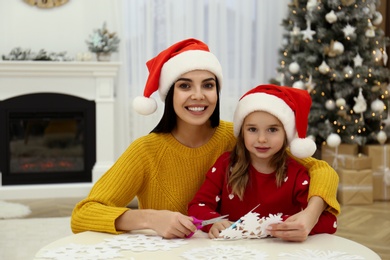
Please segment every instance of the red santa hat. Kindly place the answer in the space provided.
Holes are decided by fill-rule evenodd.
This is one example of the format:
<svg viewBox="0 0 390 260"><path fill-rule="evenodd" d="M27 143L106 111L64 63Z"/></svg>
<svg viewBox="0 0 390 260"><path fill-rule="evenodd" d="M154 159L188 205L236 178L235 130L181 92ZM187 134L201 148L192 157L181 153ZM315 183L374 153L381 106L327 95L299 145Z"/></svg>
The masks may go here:
<svg viewBox="0 0 390 260"><path fill-rule="evenodd" d="M167 94L171 86L179 79L182 74L195 70L206 70L212 72L217 77L220 89L222 88L222 68L216 56L210 52L208 47L204 42L191 38L176 43L158 54L157 56L147 62L146 64L149 71L149 76L146 83L143 96L136 97L133 101L133 107L139 114L148 115L154 113L157 108L157 103L151 96L154 92L158 90L161 99L164 103Z"/></svg>
<svg viewBox="0 0 390 260"><path fill-rule="evenodd" d="M255 111L265 111L275 116L280 120L284 127L290 148L291 154L299 158L304 158L312 156L316 150L316 143L310 138L306 138L306 134L308 123L308 118L312 101L309 93L305 90L298 89L289 87L270 85L260 85L252 89L242 96L235 111L234 118L234 132L235 136L238 136L240 132L242 124L246 116Z"/></svg>

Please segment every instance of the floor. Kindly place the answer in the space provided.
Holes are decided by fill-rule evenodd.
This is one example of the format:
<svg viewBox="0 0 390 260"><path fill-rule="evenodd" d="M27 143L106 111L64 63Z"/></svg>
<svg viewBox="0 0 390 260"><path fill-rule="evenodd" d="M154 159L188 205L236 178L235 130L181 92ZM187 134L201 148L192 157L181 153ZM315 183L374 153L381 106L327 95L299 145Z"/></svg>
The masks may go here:
<svg viewBox="0 0 390 260"><path fill-rule="evenodd" d="M366 246L380 255L382 259L390 260L390 201L381 202L377 201L373 204L367 205L354 205L342 206L342 212L338 218L338 230L335 235L353 240ZM68 198L66 199L25 200L14 200L14 202L18 202L29 206L33 213L27 217L30 218L53 218L70 216L74 206L81 198Z"/></svg>

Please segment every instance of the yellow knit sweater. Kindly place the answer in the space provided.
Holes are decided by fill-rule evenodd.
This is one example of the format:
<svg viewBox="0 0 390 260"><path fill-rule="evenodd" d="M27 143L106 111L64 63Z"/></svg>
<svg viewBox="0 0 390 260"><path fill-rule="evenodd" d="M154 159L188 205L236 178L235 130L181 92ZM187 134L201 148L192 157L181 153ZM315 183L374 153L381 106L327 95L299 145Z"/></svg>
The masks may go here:
<svg viewBox="0 0 390 260"><path fill-rule="evenodd" d="M71 225L73 233L85 231L95 231L113 233L120 233L115 228L115 220L128 209L126 207L137 195L139 208L163 209L187 213L187 205L203 182L207 171L222 153L233 148L235 141L233 134L233 125L229 122L221 121L215 133L208 143L198 148L189 148L181 144L170 134L159 134L151 133L134 141L108 171L96 182L87 198L77 204L72 214ZM338 177L334 170L326 163L312 158L299 161L309 169L311 180L309 196L321 196L329 206L328 210L337 215L339 213L340 207L336 199L336 194L338 183Z"/></svg>

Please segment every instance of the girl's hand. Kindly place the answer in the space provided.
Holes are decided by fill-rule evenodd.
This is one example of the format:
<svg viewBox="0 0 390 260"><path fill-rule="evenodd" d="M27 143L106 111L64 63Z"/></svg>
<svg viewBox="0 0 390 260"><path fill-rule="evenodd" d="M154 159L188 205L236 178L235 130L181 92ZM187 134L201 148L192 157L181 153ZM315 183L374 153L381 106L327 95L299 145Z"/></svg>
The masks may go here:
<svg viewBox="0 0 390 260"><path fill-rule="evenodd" d="M224 230L232 225L233 223L227 220L224 220L214 223L210 229L208 234L209 238L213 239L215 238L219 238L220 234L221 231Z"/></svg>
<svg viewBox="0 0 390 260"><path fill-rule="evenodd" d="M270 225L267 230L271 236L279 238L283 240L290 241L301 242L306 240L310 232L317 222L318 218L309 212L304 210L300 212L287 218L283 223L275 224Z"/></svg>

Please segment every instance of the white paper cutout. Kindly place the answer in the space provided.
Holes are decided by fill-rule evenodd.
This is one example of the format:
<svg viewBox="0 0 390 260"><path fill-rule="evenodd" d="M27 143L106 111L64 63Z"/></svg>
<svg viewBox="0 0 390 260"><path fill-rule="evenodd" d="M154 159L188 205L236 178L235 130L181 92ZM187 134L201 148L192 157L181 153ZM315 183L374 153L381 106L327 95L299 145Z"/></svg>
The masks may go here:
<svg viewBox="0 0 390 260"><path fill-rule="evenodd" d="M330 259L351 260L364 259L364 257L357 255L351 255L345 252L336 251L324 250L317 250L304 249L300 250L296 250L295 252L291 253L280 253L278 259L289 260L297 260L295 259L306 260L319 259L323 260Z"/></svg>
<svg viewBox="0 0 390 260"><path fill-rule="evenodd" d="M122 250L129 250L134 252L163 250L164 251L171 250L172 248L176 248L181 245L188 244L182 239L165 239L159 236L152 236L136 234L122 234L112 237L114 238L105 239L105 244L113 248L118 248Z"/></svg>
<svg viewBox="0 0 390 260"><path fill-rule="evenodd" d="M119 252L119 249L110 248L102 243L92 245L87 245L71 244L61 247L45 251L41 257L45 259L62 260L74 259L93 260L93 259L98 260L110 259L117 258L121 258L125 257Z"/></svg>
<svg viewBox="0 0 390 260"><path fill-rule="evenodd" d="M120 252L125 251L141 252L146 251L167 251L188 243L183 239L165 239L159 236L151 236L139 234L120 234L122 235L117 235L112 238L106 239L101 243L91 245L71 244L58 248L47 250L42 254L41 258L45 259L60 260L78 259L89 260L101 260L117 258L125 258Z"/></svg>
<svg viewBox="0 0 390 260"><path fill-rule="evenodd" d="M240 218L241 222L237 223L235 227L222 230L220 234L220 238L214 239L216 240L239 239L243 239L264 238L268 236L266 228L270 225L283 222L282 217L282 213L275 214L271 214L267 217L259 217L259 213L250 212Z"/></svg>
<svg viewBox="0 0 390 260"><path fill-rule="evenodd" d="M181 256L185 259L192 260L203 260L207 259L220 260L224 260L233 259L231 260L242 259L248 260L255 259L259 259L257 260L265 259L269 256L267 253L261 251L240 246L211 246L209 247L195 248L183 253Z"/></svg>

